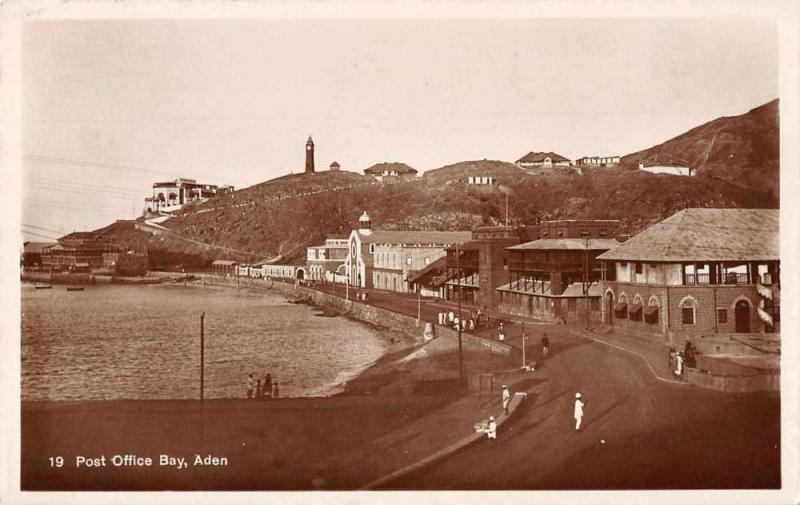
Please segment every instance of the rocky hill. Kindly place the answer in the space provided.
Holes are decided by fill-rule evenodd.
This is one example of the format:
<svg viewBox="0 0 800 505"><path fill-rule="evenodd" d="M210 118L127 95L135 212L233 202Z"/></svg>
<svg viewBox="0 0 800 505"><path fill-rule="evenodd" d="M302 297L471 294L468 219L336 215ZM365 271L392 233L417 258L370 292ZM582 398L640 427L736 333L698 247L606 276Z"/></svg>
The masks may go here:
<svg viewBox="0 0 800 505"><path fill-rule="evenodd" d="M701 175L722 179L740 187L758 191L771 192L776 200L779 192L779 102L777 99L738 116L719 118L692 129L657 146L625 156L621 160L623 165L633 168L637 167L640 161L651 159L683 159Z"/></svg>
<svg viewBox="0 0 800 505"><path fill-rule="evenodd" d="M280 256L282 262L304 263L306 246L322 243L327 235L350 233L364 209L368 211L376 229L461 230L484 224L501 224L505 219L507 202L510 222L529 225L540 220L571 218L620 219L623 233L633 234L685 207L777 208L777 103L773 102L741 116L713 121L653 148L624 157L625 167L588 169L580 176L572 168L528 172L504 161L486 160L466 161L431 170L411 181L381 183L365 175L342 171L288 175L187 207L163 224L168 230L150 229L141 223L111 226L102 233L121 242L136 241L147 245L156 265L180 264L194 267L207 264L214 258L254 259ZM699 166L698 175L690 178L647 173L629 168L654 153L678 154ZM468 184L468 176L492 176L495 184L482 186Z"/></svg>

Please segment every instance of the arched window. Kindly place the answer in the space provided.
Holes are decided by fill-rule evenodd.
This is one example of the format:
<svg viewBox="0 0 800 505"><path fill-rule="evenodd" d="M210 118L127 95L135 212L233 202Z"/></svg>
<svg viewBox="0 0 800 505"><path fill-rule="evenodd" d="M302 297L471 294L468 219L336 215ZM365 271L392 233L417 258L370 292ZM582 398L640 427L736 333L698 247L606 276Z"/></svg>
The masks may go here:
<svg viewBox="0 0 800 505"><path fill-rule="evenodd" d="M697 306L696 301L692 298L685 298L681 303L682 325L692 325L696 324L696 312Z"/></svg>

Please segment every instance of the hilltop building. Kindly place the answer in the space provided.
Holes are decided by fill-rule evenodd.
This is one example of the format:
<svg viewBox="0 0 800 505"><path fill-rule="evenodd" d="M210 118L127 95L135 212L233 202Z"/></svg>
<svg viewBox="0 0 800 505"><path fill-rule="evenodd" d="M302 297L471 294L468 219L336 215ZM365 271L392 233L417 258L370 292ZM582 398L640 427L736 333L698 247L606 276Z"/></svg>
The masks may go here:
<svg viewBox="0 0 800 505"><path fill-rule="evenodd" d="M570 167L571 163L569 159L554 152L530 152L514 162L517 166L524 169L536 168Z"/></svg>
<svg viewBox="0 0 800 505"><path fill-rule="evenodd" d="M337 280L337 273L339 273L347 257L348 249L348 236L345 235L341 236L328 236L324 244L307 248L307 258L306 263L308 274L308 279L316 281L324 281L333 282Z"/></svg>
<svg viewBox="0 0 800 505"><path fill-rule="evenodd" d="M494 185L494 178L491 176L468 176L468 185Z"/></svg>
<svg viewBox="0 0 800 505"><path fill-rule="evenodd" d="M584 167L611 167L616 166L620 164L621 160L620 156L608 156L604 157L594 156L590 157L588 156L584 156L576 161L576 165Z"/></svg>
<svg viewBox="0 0 800 505"><path fill-rule="evenodd" d="M365 210L359 220L359 228L351 232L348 241L348 252L344 263L348 284L358 287L384 289L401 292L408 292L407 280L410 274L425 267L444 255L444 250L453 244L466 242L470 237L470 232L408 231L394 231L372 230L370 217Z"/></svg>
<svg viewBox="0 0 800 505"><path fill-rule="evenodd" d="M314 144L313 140L310 135L306 144L305 173L315 173L314 150Z"/></svg>
<svg viewBox="0 0 800 505"><path fill-rule="evenodd" d="M682 210L598 257L602 264L602 320L606 326L634 331L680 346L686 338L698 339L719 334L732 334L734 339L743 335L778 332L780 320L780 280L779 211L752 209L705 209L693 208Z"/></svg>
<svg viewBox="0 0 800 505"><path fill-rule="evenodd" d="M330 165L330 168L329 166L330 171L340 171L341 166L340 165L337 161L333 161Z"/></svg>
<svg viewBox="0 0 800 505"><path fill-rule="evenodd" d="M382 182L392 182L404 180L412 180L416 178L418 171L406 164L395 162L389 163L385 162L376 164L364 170L365 175L369 175Z"/></svg>
<svg viewBox="0 0 800 505"><path fill-rule="evenodd" d="M696 170L690 167L688 161L672 156L656 155L648 158L640 162L638 166L640 170L657 174L663 174L683 176L692 176L696 175Z"/></svg>
<svg viewBox="0 0 800 505"><path fill-rule="evenodd" d="M192 202L204 201L219 194L233 192L233 186L225 185L221 186L197 183L195 179L179 178L172 181L153 183L153 196L145 198L145 213L170 213L181 209L183 205Z"/></svg>

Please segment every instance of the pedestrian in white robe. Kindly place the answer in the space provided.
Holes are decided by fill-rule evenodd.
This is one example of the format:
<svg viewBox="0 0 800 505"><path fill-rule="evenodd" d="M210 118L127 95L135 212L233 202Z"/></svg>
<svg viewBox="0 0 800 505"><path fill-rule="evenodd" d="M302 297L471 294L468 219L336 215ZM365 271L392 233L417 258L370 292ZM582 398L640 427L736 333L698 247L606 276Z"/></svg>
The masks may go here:
<svg viewBox="0 0 800 505"><path fill-rule="evenodd" d="M582 418L584 414L583 410L584 404L581 399L581 394L576 392L576 399L574 409L574 416L576 423L575 428L578 432L580 429Z"/></svg>
<svg viewBox="0 0 800 505"><path fill-rule="evenodd" d="M489 416L489 422L488 427L486 432L487 434L487 439L492 440L496 440L497 436L497 427L494 416Z"/></svg>
<svg viewBox="0 0 800 505"><path fill-rule="evenodd" d="M505 414L508 415L508 408L510 401L510 392L507 385L503 385L502 399L502 403Z"/></svg>

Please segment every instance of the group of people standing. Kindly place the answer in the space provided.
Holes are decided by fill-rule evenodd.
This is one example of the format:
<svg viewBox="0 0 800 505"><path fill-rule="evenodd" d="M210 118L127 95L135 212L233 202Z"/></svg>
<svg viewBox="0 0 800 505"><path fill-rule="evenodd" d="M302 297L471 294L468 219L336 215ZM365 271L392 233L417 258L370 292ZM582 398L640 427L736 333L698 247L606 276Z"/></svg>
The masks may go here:
<svg viewBox="0 0 800 505"><path fill-rule="evenodd" d="M452 327L454 331L458 331L461 325L461 331L474 331L478 323L478 314L472 313L469 318L460 319L458 314L457 314L452 311L447 312L440 312L437 316L437 321L439 325Z"/></svg>
<svg viewBox="0 0 800 505"><path fill-rule="evenodd" d="M252 372L248 377L247 384L247 398L262 400L278 398L280 394L278 382L274 381L270 373L267 373L262 384L261 378L254 381L254 379Z"/></svg>

